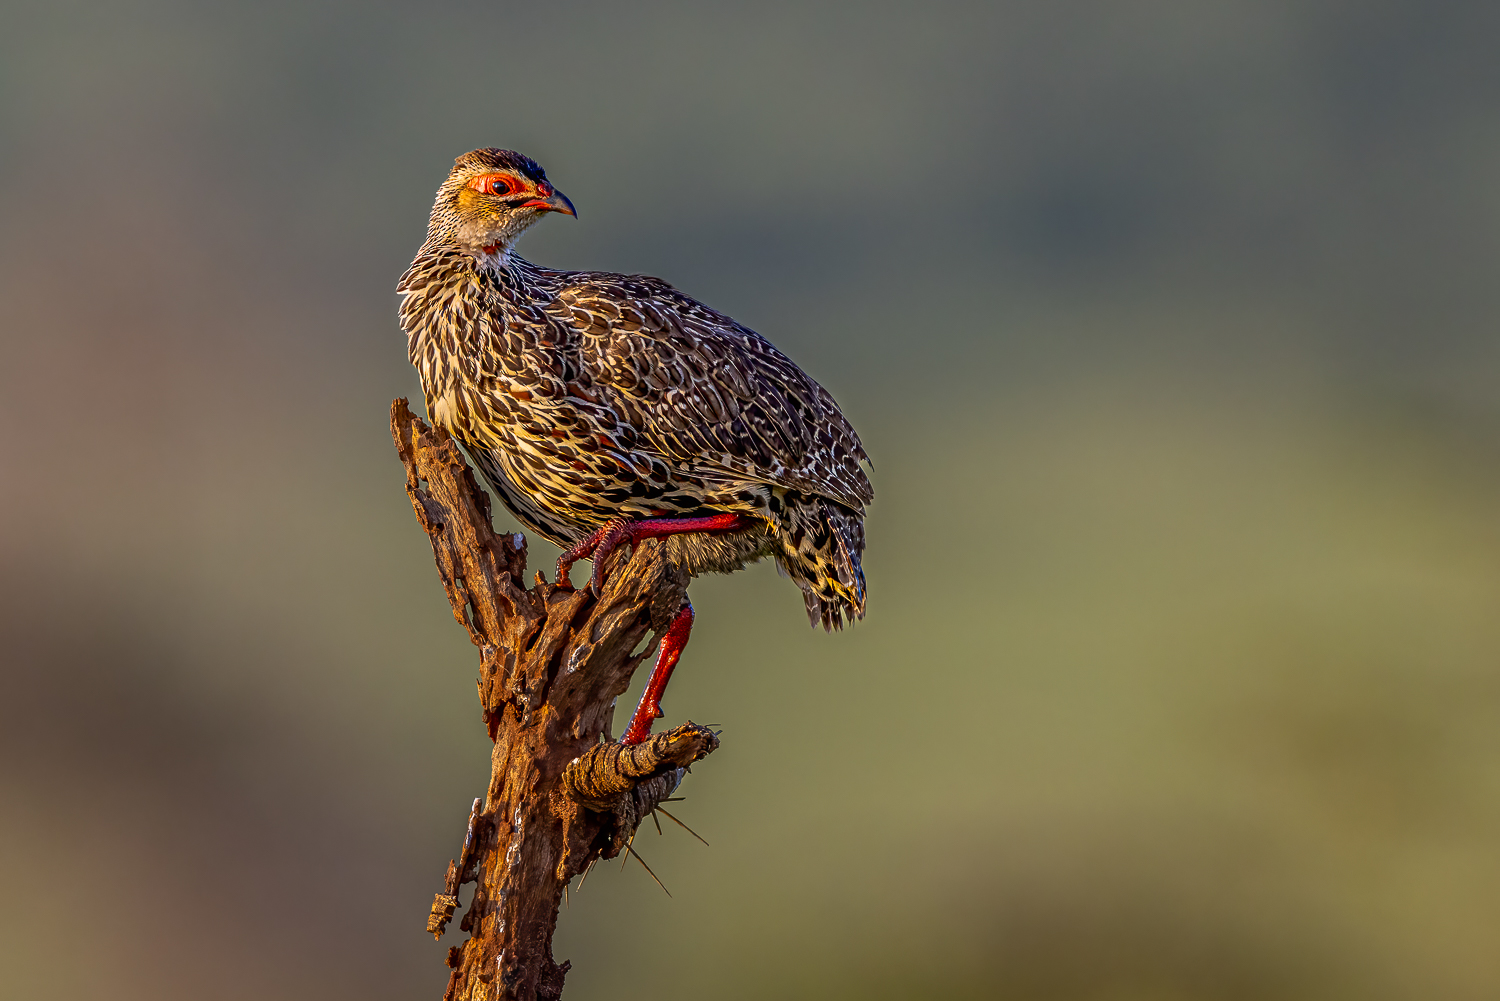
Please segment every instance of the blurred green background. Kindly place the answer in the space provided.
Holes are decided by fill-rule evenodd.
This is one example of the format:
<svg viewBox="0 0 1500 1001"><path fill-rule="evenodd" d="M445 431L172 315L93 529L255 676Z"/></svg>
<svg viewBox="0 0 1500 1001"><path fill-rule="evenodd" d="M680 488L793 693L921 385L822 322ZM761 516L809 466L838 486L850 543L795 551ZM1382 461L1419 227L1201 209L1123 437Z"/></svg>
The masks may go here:
<svg viewBox="0 0 1500 1001"><path fill-rule="evenodd" d="M654 273L765 333L836 394L875 457L867 621L832 637L808 630L796 590L767 567L694 585L698 630L665 702L668 717L722 725L724 747L686 782L679 812L713 847L672 827L637 842L673 898L634 865L597 870L563 915L556 946L574 998L1475 999L1500 997L1500 66L1500 4L1338 0L863 4L117 3L5 0L0 13L0 996L210 999L438 998L447 972L422 922L489 767L473 686L477 657L450 616L385 429L390 398L419 395L395 321L394 282L421 240L432 193L459 152L499 144L538 158L582 216L544 220L520 249L546 265Z"/></svg>

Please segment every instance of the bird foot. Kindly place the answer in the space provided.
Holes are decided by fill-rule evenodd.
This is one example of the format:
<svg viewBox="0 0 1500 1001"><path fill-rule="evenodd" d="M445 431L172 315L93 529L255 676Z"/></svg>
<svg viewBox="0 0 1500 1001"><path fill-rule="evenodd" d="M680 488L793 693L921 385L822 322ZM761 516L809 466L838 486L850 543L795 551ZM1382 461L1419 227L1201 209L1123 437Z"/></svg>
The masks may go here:
<svg viewBox="0 0 1500 1001"><path fill-rule="evenodd" d="M591 559L593 564L590 575L589 586L597 597L602 592L603 567L609 556L618 545L627 538L634 544L635 539L629 530L638 522L621 517L610 521L564 552L558 560L556 585L560 588L571 589L570 571L573 564L581 559Z"/></svg>
<svg viewBox="0 0 1500 1001"><path fill-rule="evenodd" d="M632 519L622 517L613 519L564 552L557 562L557 587L569 589L573 587L569 575L572 565L581 559L591 559L593 564L589 584L596 596L602 593L604 566L610 555L620 544L628 541L631 546L644 539L681 534L734 532L750 527L754 522L750 516L728 512L710 516L682 518L655 517Z"/></svg>

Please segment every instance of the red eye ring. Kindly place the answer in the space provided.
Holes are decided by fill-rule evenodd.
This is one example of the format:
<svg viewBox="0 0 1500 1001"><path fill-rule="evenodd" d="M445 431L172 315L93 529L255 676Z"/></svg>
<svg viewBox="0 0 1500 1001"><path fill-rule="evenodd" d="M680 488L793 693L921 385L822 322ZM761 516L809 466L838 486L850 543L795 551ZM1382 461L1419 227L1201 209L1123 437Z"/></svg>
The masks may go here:
<svg viewBox="0 0 1500 1001"><path fill-rule="evenodd" d="M505 196L515 194L519 189L519 184L513 179L503 174L491 173L476 176L470 179L466 186L470 189L486 195L499 196Z"/></svg>

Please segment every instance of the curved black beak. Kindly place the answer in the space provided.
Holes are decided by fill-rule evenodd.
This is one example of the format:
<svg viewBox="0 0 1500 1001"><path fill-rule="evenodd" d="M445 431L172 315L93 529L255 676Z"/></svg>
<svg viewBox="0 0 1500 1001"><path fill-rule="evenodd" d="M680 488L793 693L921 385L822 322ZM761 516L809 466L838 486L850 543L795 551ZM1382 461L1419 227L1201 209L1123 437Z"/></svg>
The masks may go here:
<svg viewBox="0 0 1500 1001"><path fill-rule="evenodd" d="M534 199L524 203L522 207L538 208L544 211L553 211L563 213L576 218L577 214L571 201L559 191L553 188L550 197Z"/></svg>

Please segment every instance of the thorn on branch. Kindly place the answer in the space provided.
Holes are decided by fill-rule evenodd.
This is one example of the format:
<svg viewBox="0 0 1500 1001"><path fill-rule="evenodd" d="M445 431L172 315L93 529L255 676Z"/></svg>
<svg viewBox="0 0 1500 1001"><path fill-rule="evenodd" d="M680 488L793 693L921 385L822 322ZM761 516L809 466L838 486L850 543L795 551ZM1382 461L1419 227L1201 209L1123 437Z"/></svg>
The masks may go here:
<svg viewBox="0 0 1500 1001"><path fill-rule="evenodd" d="M669 898L673 897L670 892L632 845L627 844L626 849L629 855L634 857L642 866Z"/></svg>
<svg viewBox="0 0 1500 1001"><path fill-rule="evenodd" d="M684 823L659 805L653 813L660 813L666 816L675 823L705 845L709 847L709 843Z"/></svg>

